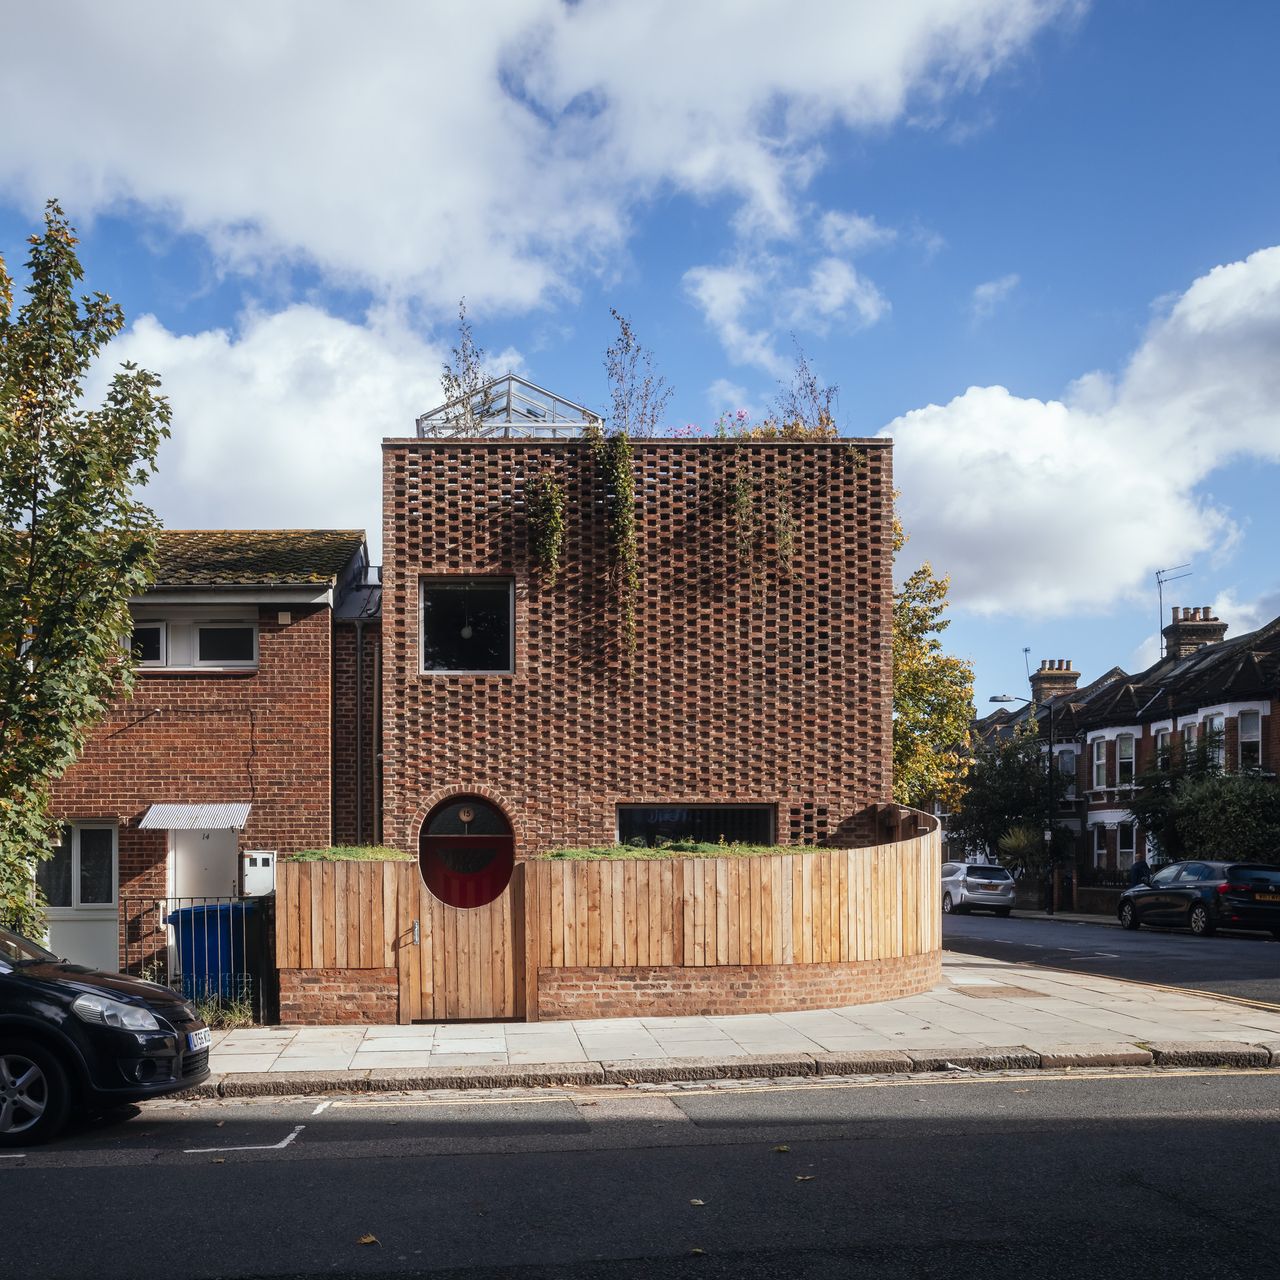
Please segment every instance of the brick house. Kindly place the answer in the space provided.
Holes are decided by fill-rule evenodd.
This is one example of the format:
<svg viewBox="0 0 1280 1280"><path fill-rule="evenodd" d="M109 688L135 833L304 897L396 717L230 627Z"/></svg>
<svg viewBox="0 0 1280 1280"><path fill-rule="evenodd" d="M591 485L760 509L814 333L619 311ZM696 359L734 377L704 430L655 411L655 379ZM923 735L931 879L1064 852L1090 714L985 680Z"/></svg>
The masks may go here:
<svg viewBox="0 0 1280 1280"><path fill-rule="evenodd" d="M127 904L176 898L232 896L238 891L242 850L290 851L373 834L377 822L374 765L378 587L370 584L364 538L360 531L168 531L160 533L156 580L146 593L130 602L137 681L132 696L110 707L80 758L54 786L53 811L68 824L62 849L38 869L49 910L50 944L59 952L112 970L120 966L129 926Z"/></svg>
<svg viewBox="0 0 1280 1280"><path fill-rule="evenodd" d="M1227 639L1227 626L1206 607L1173 607L1170 623L1163 628L1164 657L1136 676L1115 667L1083 689L1078 687L1079 675L1066 660L1047 660L1031 676L1031 706L1012 713L1002 710L977 722L979 736L1004 733L1034 717L1047 750L1051 717L1058 782L1057 821L1077 833L1076 877L1080 885L1123 883L1139 849L1155 855L1158 851L1128 813L1136 779L1155 766L1162 753L1190 752L1209 733L1226 770L1255 770L1274 778L1280 755L1280 725L1271 710L1280 693L1280 617L1252 632Z"/></svg>
<svg viewBox="0 0 1280 1280"><path fill-rule="evenodd" d="M891 801L891 447L887 441L787 442L633 441L638 565L634 653L623 652L614 571L604 514L610 499L588 440L427 438L384 441L384 800L387 843L423 852L430 834L462 836L453 806L467 796L467 811L513 837L516 858L554 847L685 836L770 843L857 844L875 839L875 805ZM557 475L565 493L565 529L559 576L551 587L531 553L526 495L534 476ZM756 494L758 543L745 552L730 494L736 484ZM776 545L776 510L789 512L785 557Z"/></svg>

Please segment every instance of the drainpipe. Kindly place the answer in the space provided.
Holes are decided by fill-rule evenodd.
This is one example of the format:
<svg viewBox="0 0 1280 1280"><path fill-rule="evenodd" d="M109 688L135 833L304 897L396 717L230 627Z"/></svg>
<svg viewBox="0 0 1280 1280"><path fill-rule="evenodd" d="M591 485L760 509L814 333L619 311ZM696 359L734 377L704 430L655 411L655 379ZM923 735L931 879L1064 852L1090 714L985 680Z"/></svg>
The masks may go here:
<svg viewBox="0 0 1280 1280"><path fill-rule="evenodd" d="M364 618L356 617L355 622L356 647L355 698L356 770L356 843L361 844L363 837L363 762L364 758L363 743L364 724L363 705L363 650Z"/></svg>

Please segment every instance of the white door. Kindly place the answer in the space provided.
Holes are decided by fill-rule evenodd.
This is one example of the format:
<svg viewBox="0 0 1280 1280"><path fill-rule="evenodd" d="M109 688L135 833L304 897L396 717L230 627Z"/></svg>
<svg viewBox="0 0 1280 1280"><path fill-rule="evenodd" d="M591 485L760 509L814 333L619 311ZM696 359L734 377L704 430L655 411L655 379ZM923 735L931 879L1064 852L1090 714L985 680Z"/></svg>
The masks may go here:
<svg viewBox="0 0 1280 1280"><path fill-rule="evenodd" d="M184 830L172 832L173 865L173 896L177 898L223 898L236 896L238 884L238 836L234 830Z"/></svg>
<svg viewBox="0 0 1280 1280"><path fill-rule="evenodd" d="M58 956L82 965L115 973L119 968L117 897L117 830L112 823L84 823L69 827L56 854L39 866L36 874L48 904L46 946Z"/></svg>

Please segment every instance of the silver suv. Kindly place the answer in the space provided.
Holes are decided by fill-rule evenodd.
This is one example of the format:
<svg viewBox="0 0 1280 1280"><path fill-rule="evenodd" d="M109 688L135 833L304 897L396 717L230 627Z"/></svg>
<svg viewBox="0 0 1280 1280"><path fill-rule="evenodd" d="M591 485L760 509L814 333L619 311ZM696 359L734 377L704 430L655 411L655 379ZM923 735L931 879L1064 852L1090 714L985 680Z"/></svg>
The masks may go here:
<svg viewBox="0 0 1280 1280"><path fill-rule="evenodd" d="M990 910L1002 917L1008 917L1014 905L1015 882L1008 869L990 864L971 864L960 862L947 862L942 865L942 910L944 914L963 913L975 908Z"/></svg>

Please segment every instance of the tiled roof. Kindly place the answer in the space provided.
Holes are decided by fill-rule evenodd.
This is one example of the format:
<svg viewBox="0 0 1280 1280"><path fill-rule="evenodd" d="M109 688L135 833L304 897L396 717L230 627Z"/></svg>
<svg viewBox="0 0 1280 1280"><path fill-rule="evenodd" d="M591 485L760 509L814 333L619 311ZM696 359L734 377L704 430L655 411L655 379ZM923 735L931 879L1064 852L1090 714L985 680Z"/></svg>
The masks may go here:
<svg viewBox="0 0 1280 1280"><path fill-rule="evenodd" d="M218 585L334 584L361 547L365 538L360 530L162 530L158 536L154 587L184 587Z"/></svg>

